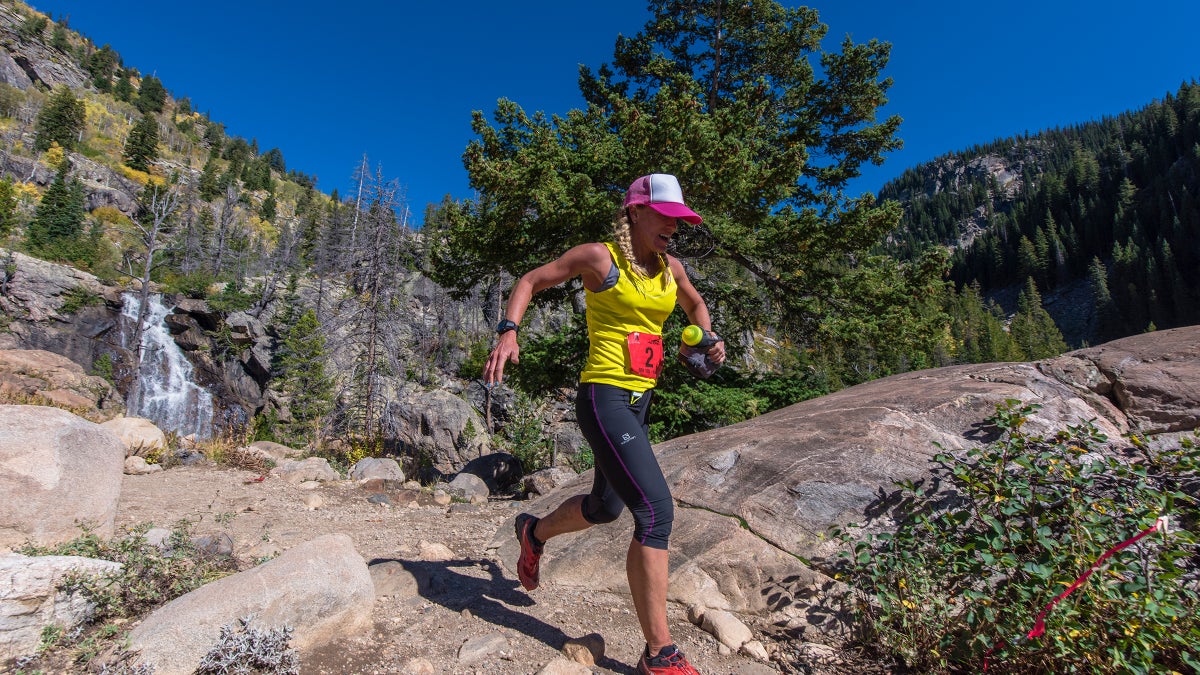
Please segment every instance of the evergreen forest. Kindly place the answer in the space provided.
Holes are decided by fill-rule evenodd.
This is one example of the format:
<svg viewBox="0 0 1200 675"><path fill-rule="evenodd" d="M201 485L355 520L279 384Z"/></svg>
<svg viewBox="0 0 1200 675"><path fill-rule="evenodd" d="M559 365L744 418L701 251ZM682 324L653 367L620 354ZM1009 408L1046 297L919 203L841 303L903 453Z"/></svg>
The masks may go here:
<svg viewBox="0 0 1200 675"><path fill-rule="evenodd" d="M906 214L886 249L900 256L911 256L929 246L951 246L950 275L957 288L992 298L1013 287L1027 288L1030 279L1042 295L1064 292L1073 286L1086 285L1086 313L1074 320L1083 324L1061 327L1090 345L1148 330L1196 324L1200 318L1200 86L1194 80L1138 110L1097 121L994 142L964 150L908 170L881 190L880 198L903 200ZM993 159L991 172L980 164L980 157Z"/></svg>

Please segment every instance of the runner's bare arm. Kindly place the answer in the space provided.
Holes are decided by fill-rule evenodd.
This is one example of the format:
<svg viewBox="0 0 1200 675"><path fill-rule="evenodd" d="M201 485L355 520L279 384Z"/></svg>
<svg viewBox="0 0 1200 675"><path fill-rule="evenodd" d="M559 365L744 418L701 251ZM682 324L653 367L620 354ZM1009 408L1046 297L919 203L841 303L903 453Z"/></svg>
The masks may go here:
<svg viewBox="0 0 1200 675"><path fill-rule="evenodd" d="M590 243L573 247L557 259L532 270L517 280L509 296L504 317L519 325L533 296L538 292L557 285L577 276L582 276L585 287L594 289L599 287L611 264L611 259L607 247L599 243ZM490 386L502 380L505 363L519 363L519 346L517 342L517 331L509 331L500 335L496 346L489 356L484 369L484 383Z"/></svg>

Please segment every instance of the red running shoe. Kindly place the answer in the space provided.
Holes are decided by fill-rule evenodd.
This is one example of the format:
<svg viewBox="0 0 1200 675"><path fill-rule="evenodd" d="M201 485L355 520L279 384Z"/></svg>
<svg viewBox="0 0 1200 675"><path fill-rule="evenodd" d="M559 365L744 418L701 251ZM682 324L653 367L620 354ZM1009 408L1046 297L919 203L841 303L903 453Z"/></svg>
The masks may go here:
<svg viewBox="0 0 1200 675"><path fill-rule="evenodd" d="M637 667L638 675L700 675L699 671L692 667L683 654L675 645L670 645L661 649L657 656L648 657L648 649L644 650Z"/></svg>
<svg viewBox="0 0 1200 675"><path fill-rule="evenodd" d="M522 513L515 517L515 530L517 539L520 545L520 553L517 570L520 582L527 591L531 591L537 588L539 584L539 565L544 546L536 542L532 532L539 519L529 514Z"/></svg>

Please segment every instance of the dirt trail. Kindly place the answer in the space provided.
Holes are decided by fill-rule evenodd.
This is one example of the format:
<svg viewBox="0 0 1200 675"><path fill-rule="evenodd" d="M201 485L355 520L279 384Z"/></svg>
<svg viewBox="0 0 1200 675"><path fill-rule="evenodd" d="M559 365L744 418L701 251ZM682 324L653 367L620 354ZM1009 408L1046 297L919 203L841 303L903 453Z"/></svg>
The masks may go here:
<svg viewBox="0 0 1200 675"><path fill-rule="evenodd" d="M375 601L373 631L308 656L301 666L304 673L403 673L419 658L427 659L437 673L533 674L558 656L566 640L598 632L605 640L605 658L592 669L594 673L633 673L643 640L628 596L559 587L544 577L540 589L526 594L515 577L515 561L501 561L489 547L499 530L509 528L522 503L509 500L442 506L392 493L391 507L368 502L370 494L351 482L326 483L309 491L273 477L255 483L256 474L227 468L195 466L172 468L157 474L125 477L117 520L119 529L145 523L169 528L182 519L192 521L194 534L228 533L238 557L251 561L325 534L343 533L351 537L359 553L369 562L396 560L416 576L428 580L415 598L381 597ZM721 654L715 639L688 622L685 607L668 606L674 639L702 674L765 675L780 669L739 655ZM502 636L508 644L485 660L469 665L459 664L458 651L465 641L494 634ZM453 552L449 560L430 560L439 543ZM309 508L315 497L323 504Z"/></svg>

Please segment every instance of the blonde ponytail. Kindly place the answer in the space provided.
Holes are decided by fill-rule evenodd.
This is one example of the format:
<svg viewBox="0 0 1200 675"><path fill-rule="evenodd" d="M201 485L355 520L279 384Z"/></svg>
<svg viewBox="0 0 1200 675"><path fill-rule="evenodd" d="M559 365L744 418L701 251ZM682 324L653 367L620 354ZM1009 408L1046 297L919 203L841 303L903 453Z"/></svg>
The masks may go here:
<svg viewBox="0 0 1200 675"><path fill-rule="evenodd" d="M664 271L663 281L664 285L670 282L671 272L666 255L658 254L658 267L652 270L641 264L634 255L631 230L632 222L629 216L628 208L622 208L617 214L613 224L613 235L615 244L634 271L644 278L649 279L657 275L660 270Z"/></svg>

